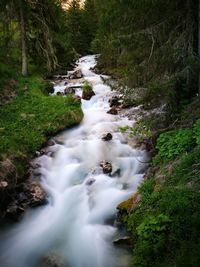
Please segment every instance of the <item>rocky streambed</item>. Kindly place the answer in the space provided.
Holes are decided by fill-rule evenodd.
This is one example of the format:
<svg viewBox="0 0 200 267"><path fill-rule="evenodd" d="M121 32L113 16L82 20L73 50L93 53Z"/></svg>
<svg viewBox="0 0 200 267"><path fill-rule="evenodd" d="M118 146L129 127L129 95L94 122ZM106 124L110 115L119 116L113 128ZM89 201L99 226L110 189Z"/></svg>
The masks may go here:
<svg viewBox="0 0 200 267"><path fill-rule="evenodd" d="M123 245L130 241L129 237L119 231L116 220L117 208L122 203L128 199L132 199L136 203L140 197L136 194L138 186L143 180L148 161L145 149L134 148L135 144L131 143L127 135L123 135L118 128L134 125L138 108L133 108L131 117L127 115L128 110L122 112L123 105L121 97L117 95L103 81L109 77L96 74L92 71L96 64L96 56L87 56L80 59L77 63L77 67L65 77L61 76L57 77L54 82L54 94L62 96L72 94L77 101L81 101L84 114L83 122L77 127L63 132L49 141L47 147L37 153L37 158L31 161L30 178L26 188L18 203L13 203L14 207L10 207L10 213L23 213L26 207L40 206L36 209L28 209L25 213L22 220L4 233L1 239L0 256L1 263L6 267L69 266L74 267L129 267L130 253ZM83 92L86 81L93 89L84 100Z"/></svg>

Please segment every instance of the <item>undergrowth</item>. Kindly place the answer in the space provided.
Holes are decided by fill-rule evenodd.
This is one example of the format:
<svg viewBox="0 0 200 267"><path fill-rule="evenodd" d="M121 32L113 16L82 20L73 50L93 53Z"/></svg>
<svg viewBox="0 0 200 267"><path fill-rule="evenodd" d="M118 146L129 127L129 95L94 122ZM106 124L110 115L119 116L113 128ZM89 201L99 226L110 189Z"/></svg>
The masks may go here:
<svg viewBox="0 0 200 267"><path fill-rule="evenodd" d="M65 97L55 96L48 96L47 92L51 86L39 76L32 77L19 79L15 89L17 93L17 96L7 104L0 107L0 140L1 138L0 155L1 159L4 159L8 157L13 158L25 158L41 147L46 140L48 136L52 135L66 127L70 127L80 122L83 116L80 106L80 104L75 103L74 99L70 96Z"/></svg>
<svg viewBox="0 0 200 267"><path fill-rule="evenodd" d="M156 144L157 154L153 160L152 167L156 167L157 171L149 176L143 183L138 190L142 199L132 212L124 214L123 219L128 230L133 237L134 243L132 265L134 267L149 267L153 266L168 267L174 266L181 267L195 267L199 266L200 256L200 235L199 231L200 225L200 165L200 120L198 119L191 128L183 129L179 128L175 130L160 134Z"/></svg>

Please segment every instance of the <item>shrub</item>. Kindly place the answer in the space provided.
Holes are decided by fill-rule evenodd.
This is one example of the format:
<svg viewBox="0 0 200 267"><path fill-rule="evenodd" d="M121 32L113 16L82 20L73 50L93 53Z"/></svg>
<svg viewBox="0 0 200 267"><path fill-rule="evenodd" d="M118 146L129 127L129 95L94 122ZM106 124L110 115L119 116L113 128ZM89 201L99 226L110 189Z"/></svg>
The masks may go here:
<svg viewBox="0 0 200 267"><path fill-rule="evenodd" d="M158 155L155 157L154 162L161 162L170 160L175 158L184 152L189 151L193 146L195 142L195 140L193 136L193 130L191 129L178 129L180 130L175 130L164 133L162 133L159 137L157 141L156 147L158 150Z"/></svg>

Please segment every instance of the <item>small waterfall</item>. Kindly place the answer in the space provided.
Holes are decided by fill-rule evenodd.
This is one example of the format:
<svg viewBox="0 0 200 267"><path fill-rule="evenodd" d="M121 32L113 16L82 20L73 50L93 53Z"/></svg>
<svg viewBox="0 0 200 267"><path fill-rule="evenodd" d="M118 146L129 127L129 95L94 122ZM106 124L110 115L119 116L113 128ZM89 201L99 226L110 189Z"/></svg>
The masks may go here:
<svg viewBox="0 0 200 267"><path fill-rule="evenodd" d="M2 267L36 267L41 266L41 258L52 253L58 257L62 264L54 266L79 267L128 267L127 262L121 259L123 252L113 246L112 241L117 232L115 225L109 224L108 220L114 218L117 212L116 206L135 192L143 177L142 171L145 166L141 163L145 156L145 152L131 148L125 141L123 136L119 131L119 126L133 125L132 121L118 115L107 114L109 107L108 99L112 93L110 87L105 85L101 77L90 70L96 63L95 56L87 56L80 59L77 63L84 75L84 79L92 83L95 94L89 101L82 100L82 106L84 113L84 118L80 126L64 132L62 137L63 143L55 145L49 148L53 153L53 157L43 155L35 160L41 165L41 182L49 197L48 205L35 209L30 209L25 215L22 221L7 232L1 241L0 263ZM118 173L114 177L103 173L99 165L102 160L112 163L112 173ZM102 141L102 134L111 132L113 137L109 142ZM63 84L55 86L56 92L63 90ZM77 89L77 94L81 96L81 91Z"/></svg>

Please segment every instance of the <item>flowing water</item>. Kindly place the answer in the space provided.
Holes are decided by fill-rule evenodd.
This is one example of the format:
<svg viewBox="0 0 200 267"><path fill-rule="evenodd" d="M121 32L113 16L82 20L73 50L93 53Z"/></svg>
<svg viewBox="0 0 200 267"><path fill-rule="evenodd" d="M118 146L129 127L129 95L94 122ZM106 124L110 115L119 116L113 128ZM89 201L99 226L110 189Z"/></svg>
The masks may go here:
<svg viewBox="0 0 200 267"><path fill-rule="evenodd" d="M112 93L110 87L105 85L100 75L95 74L89 69L96 65L95 56L85 56L78 61L78 67L82 69L85 79L92 83L95 94L89 101L82 100L82 106L84 113L84 119L78 127L67 131L62 134L62 144L56 144L48 149L55 155L53 157L44 155L35 160L41 165L41 173L42 185L48 194L48 204L39 208L28 210L21 222L8 231L1 241L0 266L5 267L31 267L46 266L41 264L41 258L45 255L55 255L62 263L54 266L83 267L128 267L128 257L126 251L114 247L113 240L119 232L112 221L116 214L116 206L135 192L143 177L141 173L144 168L143 160L146 152L131 148L126 142L125 138L119 131L119 127L128 125L132 126L134 122L118 115L107 114L109 107L108 99ZM100 163L103 159L111 163L113 168L111 175L103 174ZM113 138L110 142L101 141L102 134L112 132ZM55 92L62 91L64 87L63 82L55 87ZM81 96L81 90L77 89L77 94Z"/></svg>

